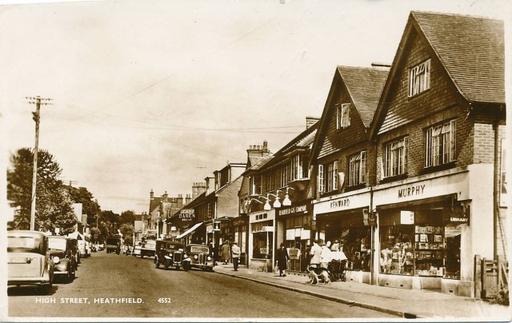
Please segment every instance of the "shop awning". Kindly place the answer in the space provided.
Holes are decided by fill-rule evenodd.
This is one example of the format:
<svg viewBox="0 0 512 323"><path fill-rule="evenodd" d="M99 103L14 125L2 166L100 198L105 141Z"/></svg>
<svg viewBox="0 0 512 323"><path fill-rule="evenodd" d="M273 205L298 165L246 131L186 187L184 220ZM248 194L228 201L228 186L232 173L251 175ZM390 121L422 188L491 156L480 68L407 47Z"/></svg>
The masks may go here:
<svg viewBox="0 0 512 323"><path fill-rule="evenodd" d="M178 236L177 235L177 239L180 239L185 237L195 231L198 227L202 225L203 222L198 222L200 223L197 223L193 226L187 230L183 233Z"/></svg>

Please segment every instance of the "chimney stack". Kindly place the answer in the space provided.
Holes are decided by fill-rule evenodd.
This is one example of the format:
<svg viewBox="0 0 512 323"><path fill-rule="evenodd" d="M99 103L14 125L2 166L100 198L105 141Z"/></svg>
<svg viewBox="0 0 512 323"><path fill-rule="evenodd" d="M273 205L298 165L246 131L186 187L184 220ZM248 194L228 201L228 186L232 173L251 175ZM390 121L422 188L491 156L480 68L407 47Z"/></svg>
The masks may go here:
<svg viewBox="0 0 512 323"><path fill-rule="evenodd" d="M256 157L256 158L266 156L270 154L270 152L268 148L268 141L264 140L262 145L250 145L247 151L248 160L250 161L252 159Z"/></svg>
<svg viewBox="0 0 512 323"><path fill-rule="evenodd" d="M206 189L206 183L204 182L194 182L192 186L192 199L196 198L198 196L203 193Z"/></svg>
<svg viewBox="0 0 512 323"><path fill-rule="evenodd" d="M150 194L150 200L153 200L154 198L154 193L153 189L151 189Z"/></svg>
<svg viewBox="0 0 512 323"><path fill-rule="evenodd" d="M312 126L316 124L320 119L320 118L308 116L306 116L306 129L308 129Z"/></svg>

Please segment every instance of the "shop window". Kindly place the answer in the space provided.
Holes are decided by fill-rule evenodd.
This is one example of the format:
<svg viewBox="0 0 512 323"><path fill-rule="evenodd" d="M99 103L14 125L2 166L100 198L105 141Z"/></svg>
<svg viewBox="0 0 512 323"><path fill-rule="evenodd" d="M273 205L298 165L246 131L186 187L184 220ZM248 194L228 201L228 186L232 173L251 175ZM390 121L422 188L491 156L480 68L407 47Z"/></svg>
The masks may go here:
<svg viewBox="0 0 512 323"><path fill-rule="evenodd" d="M356 186L361 184L366 183L366 165L367 155L366 151L362 151L350 157L349 158L349 186Z"/></svg>
<svg viewBox="0 0 512 323"><path fill-rule="evenodd" d="M425 161L425 167L434 167L454 161L455 157L455 119L442 124L436 125L427 129L425 133L425 146L426 150Z"/></svg>
<svg viewBox="0 0 512 323"><path fill-rule="evenodd" d="M399 225L397 226L389 226L381 228L381 249L380 262L381 272L387 274L414 275L414 225Z"/></svg>
<svg viewBox="0 0 512 323"><path fill-rule="evenodd" d="M338 104L336 107L336 129L342 129L347 127L350 126L350 117L349 113L350 103L346 103L342 104Z"/></svg>
<svg viewBox="0 0 512 323"><path fill-rule="evenodd" d="M409 69L409 87L408 96L411 97L421 93L429 89L430 87L430 64L431 60L429 59Z"/></svg>
<svg viewBox="0 0 512 323"><path fill-rule="evenodd" d="M406 170L407 155L407 137L404 137L397 140L387 143L384 148L384 177L391 177L400 175L405 174Z"/></svg>
<svg viewBox="0 0 512 323"><path fill-rule="evenodd" d="M448 227L432 225L395 225L381 227L381 254L380 265L382 273L404 275L427 276L455 278L459 278L460 274L460 231L454 230L453 229L448 231ZM447 232L445 237L445 228Z"/></svg>

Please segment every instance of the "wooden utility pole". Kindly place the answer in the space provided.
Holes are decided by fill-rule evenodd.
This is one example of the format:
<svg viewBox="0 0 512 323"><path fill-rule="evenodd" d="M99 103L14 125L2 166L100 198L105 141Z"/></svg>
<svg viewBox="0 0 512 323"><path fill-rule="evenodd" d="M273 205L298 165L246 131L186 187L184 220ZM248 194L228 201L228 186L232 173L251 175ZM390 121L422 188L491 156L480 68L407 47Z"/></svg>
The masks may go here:
<svg viewBox="0 0 512 323"><path fill-rule="evenodd" d="M37 171L38 151L39 132L40 114L40 109L41 105L49 105L52 99L48 98L42 98L38 96L36 97L26 97L29 104L36 104L36 111L32 112L35 123L35 142L33 154L33 167L32 190L31 198L30 221L30 230L35 230L35 222L36 200Z"/></svg>

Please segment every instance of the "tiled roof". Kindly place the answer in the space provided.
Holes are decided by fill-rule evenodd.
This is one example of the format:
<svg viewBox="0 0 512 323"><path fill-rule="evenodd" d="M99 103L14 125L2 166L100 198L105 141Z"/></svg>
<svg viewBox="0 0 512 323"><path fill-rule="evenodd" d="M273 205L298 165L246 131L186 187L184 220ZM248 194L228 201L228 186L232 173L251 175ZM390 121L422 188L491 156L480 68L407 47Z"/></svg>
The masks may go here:
<svg viewBox="0 0 512 323"><path fill-rule="evenodd" d="M369 127L371 123L379 101L380 96L388 75L388 71L383 69L347 66L338 66L338 70L341 75L356 108L365 126Z"/></svg>
<svg viewBox="0 0 512 323"><path fill-rule="evenodd" d="M412 11L411 15L414 19L444 66L457 87L465 98L470 101L496 103L505 103L504 82L504 26L503 21L480 17Z"/></svg>
<svg viewBox="0 0 512 323"><path fill-rule="evenodd" d="M250 170L258 170L271 160L274 156L275 155L266 155L268 156L263 156L259 157L257 163L253 164L249 169Z"/></svg>

